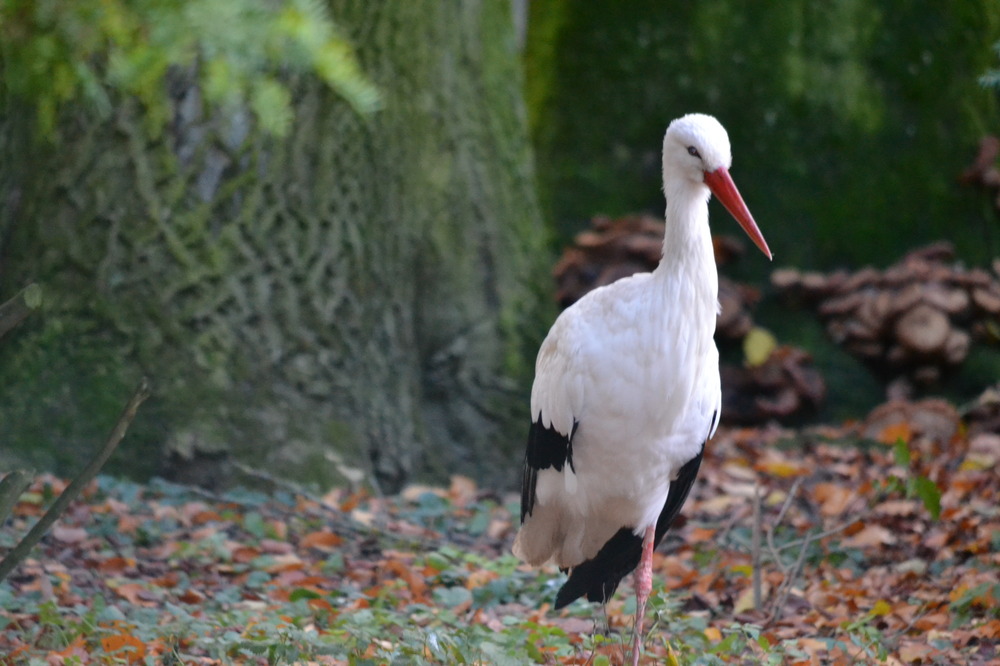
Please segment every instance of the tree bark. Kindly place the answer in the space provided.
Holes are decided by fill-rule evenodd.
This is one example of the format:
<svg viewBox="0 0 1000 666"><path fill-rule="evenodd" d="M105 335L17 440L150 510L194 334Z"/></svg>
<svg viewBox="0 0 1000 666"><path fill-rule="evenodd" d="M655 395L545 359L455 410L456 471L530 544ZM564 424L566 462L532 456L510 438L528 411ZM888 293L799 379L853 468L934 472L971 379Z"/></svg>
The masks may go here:
<svg viewBox="0 0 1000 666"><path fill-rule="evenodd" d="M243 116L205 117L198 91L179 76L172 90L177 109L169 132L151 137L136 106L124 103L110 124L80 120L43 159L15 155L34 168L13 173L8 160L0 185L19 194L15 215L8 206L0 228L11 230L3 250L6 281L34 272L60 296L48 320L73 321L73 335L96 328L99 340L115 334L101 359L121 378L148 371L162 391L150 441L165 441L173 452L223 448L254 464L329 483L336 465L362 465L385 489L395 489L415 474L438 476L457 471L488 479L499 469L516 469L520 412L529 375L532 331L540 317L546 258L521 98L520 75L508 0L469 2L335 0L331 13L353 41L366 72L384 93L384 108L372 117L359 117L330 91L311 79L295 82L295 119L289 138L279 141L260 138ZM52 327L34 332L36 345L52 341ZM16 366L27 341L0 364ZM85 346L103 349L92 333ZM54 388L35 382L37 392Z"/></svg>

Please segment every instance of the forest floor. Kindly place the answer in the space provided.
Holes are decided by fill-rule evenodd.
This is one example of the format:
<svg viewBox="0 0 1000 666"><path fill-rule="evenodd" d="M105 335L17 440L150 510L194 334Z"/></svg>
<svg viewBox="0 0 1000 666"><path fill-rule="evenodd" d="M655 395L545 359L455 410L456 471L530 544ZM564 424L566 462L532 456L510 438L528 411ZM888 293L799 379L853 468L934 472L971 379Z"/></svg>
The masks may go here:
<svg viewBox="0 0 1000 666"><path fill-rule="evenodd" d="M0 588L0 664L280 664L621 664L630 637L634 601L627 583L604 608L579 601L558 612L550 607L563 575L524 567L510 553L519 500L456 476L448 487L411 486L396 497L373 497L361 491L334 490L321 497L287 485L268 493L236 491L219 495L158 481L142 485L101 476ZM643 663L704 664L1000 664L1000 435L969 431L949 405L899 403L874 414L866 422L798 430L724 428L708 446L699 479L677 523L655 555L654 591ZM23 497L0 536L0 552L9 549L65 484L59 478L43 477Z"/></svg>

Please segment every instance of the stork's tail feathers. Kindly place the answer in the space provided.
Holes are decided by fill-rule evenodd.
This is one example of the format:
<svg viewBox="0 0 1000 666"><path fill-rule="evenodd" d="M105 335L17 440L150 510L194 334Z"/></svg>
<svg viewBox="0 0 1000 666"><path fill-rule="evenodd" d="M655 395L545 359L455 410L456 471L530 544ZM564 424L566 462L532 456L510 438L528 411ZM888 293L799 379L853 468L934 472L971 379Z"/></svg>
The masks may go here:
<svg viewBox="0 0 1000 666"><path fill-rule="evenodd" d="M586 594L588 601L605 603L616 590L621 580L638 566L642 556L643 537L635 534L632 527L623 527L608 540L595 556L572 568L569 578L557 594L555 609L560 608ZM658 545L678 514L686 499L698 472L704 451L704 447L680 469L676 479L671 482L666 501L655 526L654 547Z"/></svg>
<svg viewBox="0 0 1000 666"><path fill-rule="evenodd" d="M631 528L621 528L601 549L594 557L572 568L569 578L556 595L555 609L562 608L586 593L588 601L604 603L612 596L623 578L633 571L640 562L642 551L642 537L635 535Z"/></svg>

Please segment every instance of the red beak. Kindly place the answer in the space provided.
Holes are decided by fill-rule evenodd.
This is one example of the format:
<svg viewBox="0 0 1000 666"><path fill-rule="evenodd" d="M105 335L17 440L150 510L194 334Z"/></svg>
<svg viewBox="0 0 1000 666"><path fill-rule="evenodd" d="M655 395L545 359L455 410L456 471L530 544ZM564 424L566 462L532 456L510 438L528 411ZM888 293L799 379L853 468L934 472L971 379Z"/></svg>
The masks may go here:
<svg viewBox="0 0 1000 666"><path fill-rule="evenodd" d="M772 255L765 240L740 194L728 171L725 167L720 167L714 171L704 173L704 182L740 225L754 243L768 258L772 260Z"/></svg>

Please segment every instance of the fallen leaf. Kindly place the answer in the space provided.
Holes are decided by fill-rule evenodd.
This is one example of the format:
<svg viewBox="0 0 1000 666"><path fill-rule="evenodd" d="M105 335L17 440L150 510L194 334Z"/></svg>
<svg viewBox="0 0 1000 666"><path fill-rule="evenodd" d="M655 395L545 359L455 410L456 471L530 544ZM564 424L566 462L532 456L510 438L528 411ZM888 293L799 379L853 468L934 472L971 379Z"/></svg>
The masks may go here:
<svg viewBox="0 0 1000 666"><path fill-rule="evenodd" d="M224 520L218 512L213 510L202 510L191 516L191 521L193 525L201 525L212 522L224 522Z"/></svg>
<svg viewBox="0 0 1000 666"><path fill-rule="evenodd" d="M892 607L887 600L878 600L869 612L870 615L875 616L885 616L892 612Z"/></svg>
<svg viewBox="0 0 1000 666"><path fill-rule="evenodd" d="M897 540L890 530L878 524L867 524L858 532L844 539L842 545L852 548L878 547L878 546L894 544Z"/></svg>
<svg viewBox="0 0 1000 666"><path fill-rule="evenodd" d="M293 555L294 547L290 543L273 539L262 539L259 544L261 551L268 554L281 555Z"/></svg>
<svg viewBox="0 0 1000 666"><path fill-rule="evenodd" d="M755 469L765 474L779 478L787 478L806 474L808 470L803 466L784 460L772 460L761 462L755 465Z"/></svg>
<svg viewBox="0 0 1000 666"><path fill-rule="evenodd" d="M828 516L838 516L844 513L854 496L853 491L840 485L828 482L817 483L813 490L813 496L820 505L820 510L823 515Z"/></svg>
<svg viewBox="0 0 1000 666"><path fill-rule="evenodd" d="M474 501L478 492L478 489L475 481L468 477L459 475L453 475L450 480L450 485L448 494L453 504L457 507L464 507Z"/></svg>
<svg viewBox="0 0 1000 666"><path fill-rule="evenodd" d="M414 503L418 502L423 495L430 494L443 498L448 498L448 493L444 489L437 487L421 484L410 484L403 489L400 493L400 497L405 501Z"/></svg>
<svg viewBox="0 0 1000 666"><path fill-rule="evenodd" d="M128 663L136 663L144 659L146 654L146 647L145 643L134 635L124 633L101 638L101 645L106 652L115 653L115 657L119 659L123 657L127 659Z"/></svg>
<svg viewBox="0 0 1000 666"><path fill-rule="evenodd" d="M203 602L205 598L204 595L193 589L189 588L176 598L182 602L193 605L199 604Z"/></svg>
<svg viewBox="0 0 1000 666"><path fill-rule="evenodd" d="M104 574L119 574L127 568L134 567L136 563L134 559L122 557L112 557L97 563L97 570Z"/></svg>
<svg viewBox="0 0 1000 666"><path fill-rule="evenodd" d="M300 542L300 546L308 548L315 548L323 551L330 552L334 550L343 543L343 538L339 535L329 531L317 531L305 535Z"/></svg>
<svg viewBox="0 0 1000 666"><path fill-rule="evenodd" d="M584 634L588 634L592 632L594 628L594 620L592 619L577 617L559 617L551 619L550 623L568 633Z"/></svg>
<svg viewBox="0 0 1000 666"><path fill-rule="evenodd" d="M477 569L472 572L466 580L465 587L471 590L482 586L490 582L499 578L499 574L494 571L486 569Z"/></svg>
<svg viewBox="0 0 1000 666"><path fill-rule="evenodd" d="M419 598L424 596L427 591L427 584L422 575L400 559L392 559L385 562L385 568L394 573L404 581L405 581L414 596Z"/></svg>
<svg viewBox="0 0 1000 666"><path fill-rule="evenodd" d="M743 350L746 364L751 367L761 366L770 356L777 346L777 341L774 335L768 330L758 326L753 326L743 339Z"/></svg>
<svg viewBox="0 0 1000 666"><path fill-rule="evenodd" d="M908 641L901 644L898 652L900 659L904 662L913 662L922 661L933 653L935 650L924 642Z"/></svg>
<svg viewBox="0 0 1000 666"><path fill-rule="evenodd" d="M711 542L719 530L713 528L699 527L695 527L690 530L689 537L689 542L694 543Z"/></svg>
<svg viewBox="0 0 1000 666"><path fill-rule="evenodd" d="M902 420L901 422L893 423L886 426L878 433L878 441L888 445L894 445L898 442L909 443L913 437L913 432L909 424Z"/></svg>
<svg viewBox="0 0 1000 666"><path fill-rule="evenodd" d="M177 586L180 580L180 575L175 571L168 571L162 576L151 580L152 583L157 586L169 589Z"/></svg>
<svg viewBox="0 0 1000 666"><path fill-rule="evenodd" d="M325 599L319 598L314 598L307 601L309 607L315 610L327 611L332 613L335 610L331 603Z"/></svg>
<svg viewBox="0 0 1000 666"><path fill-rule="evenodd" d="M118 533L129 534L133 533L145 522L137 516L129 514L124 514L118 517L117 526Z"/></svg>
<svg viewBox="0 0 1000 666"><path fill-rule="evenodd" d="M733 612L734 615L738 615L754 608L754 596L752 587L746 587L739 595L734 603Z"/></svg>
<svg viewBox="0 0 1000 666"><path fill-rule="evenodd" d="M231 557L234 562L243 564L251 562L261 555L261 550L257 548L244 546L233 549Z"/></svg>
<svg viewBox="0 0 1000 666"><path fill-rule="evenodd" d="M47 656L48 663L53 664L64 664L67 658L72 658L76 660L81 660L88 657L88 653L85 641L82 635L78 635L71 643L61 650L49 652ZM82 661L76 663L87 663Z"/></svg>
<svg viewBox="0 0 1000 666"><path fill-rule="evenodd" d="M368 496L366 490L360 489L352 493L341 502L339 506L340 510L344 512L351 512Z"/></svg>
<svg viewBox="0 0 1000 666"><path fill-rule="evenodd" d="M147 603L144 597L148 591L143 584L137 583L124 583L113 588L116 594L131 603L138 605L144 605Z"/></svg>
<svg viewBox="0 0 1000 666"><path fill-rule="evenodd" d="M59 525L55 525L51 530L52 536L58 541L69 544L75 544L84 541L87 537L86 529L79 527L66 527Z"/></svg>
<svg viewBox="0 0 1000 666"><path fill-rule="evenodd" d="M828 644L824 641L808 637L798 638L796 642L799 648L810 654L825 653L829 649Z"/></svg>
<svg viewBox="0 0 1000 666"><path fill-rule="evenodd" d="M893 516L911 516L916 514L918 509L918 503L912 500L895 499L897 500L889 500L882 502L875 506L874 510L877 514Z"/></svg>

